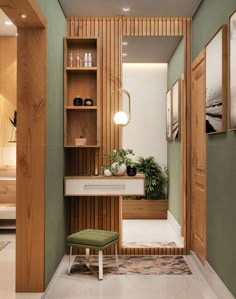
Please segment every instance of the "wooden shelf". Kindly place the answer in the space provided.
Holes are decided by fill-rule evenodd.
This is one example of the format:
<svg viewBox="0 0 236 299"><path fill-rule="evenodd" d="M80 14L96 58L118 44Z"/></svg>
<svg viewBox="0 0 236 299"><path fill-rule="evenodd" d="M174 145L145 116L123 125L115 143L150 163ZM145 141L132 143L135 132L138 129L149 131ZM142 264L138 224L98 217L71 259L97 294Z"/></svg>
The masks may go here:
<svg viewBox="0 0 236 299"><path fill-rule="evenodd" d="M66 106L65 109L68 110L97 110L97 106Z"/></svg>
<svg viewBox="0 0 236 299"><path fill-rule="evenodd" d="M75 72L84 71L97 71L97 67L66 67L66 71L71 71Z"/></svg>
<svg viewBox="0 0 236 299"><path fill-rule="evenodd" d="M85 144L87 145L66 145L63 147L68 148L98 148L101 146L99 144L95 145L91 145Z"/></svg>

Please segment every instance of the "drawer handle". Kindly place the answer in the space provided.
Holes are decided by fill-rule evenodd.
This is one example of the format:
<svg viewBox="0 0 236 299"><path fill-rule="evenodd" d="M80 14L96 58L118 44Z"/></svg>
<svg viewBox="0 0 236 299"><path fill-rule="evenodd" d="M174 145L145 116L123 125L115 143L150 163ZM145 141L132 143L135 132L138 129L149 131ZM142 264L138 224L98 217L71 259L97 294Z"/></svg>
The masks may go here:
<svg viewBox="0 0 236 299"><path fill-rule="evenodd" d="M125 185L84 185L84 189L88 190L89 189L112 189L112 190L114 189L123 190L125 189Z"/></svg>

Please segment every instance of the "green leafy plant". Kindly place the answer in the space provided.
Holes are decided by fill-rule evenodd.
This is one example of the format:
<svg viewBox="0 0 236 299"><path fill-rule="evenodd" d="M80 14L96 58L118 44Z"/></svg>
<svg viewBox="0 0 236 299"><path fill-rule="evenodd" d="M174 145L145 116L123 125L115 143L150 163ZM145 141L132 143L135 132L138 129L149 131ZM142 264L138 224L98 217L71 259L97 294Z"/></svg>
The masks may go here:
<svg viewBox="0 0 236 299"><path fill-rule="evenodd" d="M8 117L10 118L9 119L13 126L16 128L17 124L17 112L15 109L13 118Z"/></svg>
<svg viewBox="0 0 236 299"><path fill-rule="evenodd" d="M126 149L128 150L122 149L116 149L111 152L104 154L104 157L111 161L112 163L116 162L119 165L125 164L128 165L133 160L128 156L133 155L134 155L134 153L132 149Z"/></svg>
<svg viewBox="0 0 236 299"><path fill-rule="evenodd" d="M154 157L151 156L146 158L142 157L139 157L136 163L136 165L138 173L140 173L144 174L145 178L145 198L148 199L161 199L166 198L166 188L168 180L167 171L167 169L162 169L162 167L156 162Z"/></svg>
<svg viewBox="0 0 236 299"><path fill-rule="evenodd" d="M111 152L105 153L104 156L108 160L112 163L111 167L109 168L112 172L114 174L118 172L119 167L123 164L128 165L131 163L132 163L132 158L131 160L130 155L134 155L134 153L132 149L116 149ZM106 169L108 168L108 165L104 165L103 168Z"/></svg>

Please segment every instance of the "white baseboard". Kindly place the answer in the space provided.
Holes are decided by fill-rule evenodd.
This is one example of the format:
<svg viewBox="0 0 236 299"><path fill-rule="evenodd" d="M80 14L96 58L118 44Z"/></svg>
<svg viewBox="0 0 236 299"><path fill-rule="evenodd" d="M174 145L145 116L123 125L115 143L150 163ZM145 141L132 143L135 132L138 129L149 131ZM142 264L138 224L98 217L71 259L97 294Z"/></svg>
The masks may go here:
<svg viewBox="0 0 236 299"><path fill-rule="evenodd" d="M224 299L235 299L235 297L233 295L225 285L223 282L211 266L207 261L205 261L205 265L202 264L196 255L192 250L190 253L193 258L194 261L198 268L204 276L208 283L211 287L214 292L219 299L223 298Z"/></svg>
<svg viewBox="0 0 236 299"><path fill-rule="evenodd" d="M181 227L175 218L168 209L167 214L167 218L174 231L181 237Z"/></svg>
<svg viewBox="0 0 236 299"><path fill-rule="evenodd" d="M52 285L54 281L58 275L58 273L59 273L64 262L67 257L68 256L64 255L59 264L53 276L46 289L41 298L42 299L44 299Z"/></svg>

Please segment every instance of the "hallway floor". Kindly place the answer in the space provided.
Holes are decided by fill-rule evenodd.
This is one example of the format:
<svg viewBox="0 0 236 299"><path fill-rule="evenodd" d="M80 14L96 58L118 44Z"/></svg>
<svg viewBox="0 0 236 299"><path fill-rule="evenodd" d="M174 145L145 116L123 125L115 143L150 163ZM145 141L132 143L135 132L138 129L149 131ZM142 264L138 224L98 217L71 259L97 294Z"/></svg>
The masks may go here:
<svg viewBox="0 0 236 299"><path fill-rule="evenodd" d="M176 233L168 220L123 220L123 242L175 242L177 247L183 247L183 241L181 237Z"/></svg>
<svg viewBox="0 0 236 299"><path fill-rule="evenodd" d="M188 275L123 275L105 276L103 281L99 282L94 276L81 276L76 273L70 276L67 276L68 256L65 256L50 286L44 295L40 294L15 294L14 290L15 276L15 235L3 234L0 231L0 240L6 240L11 241L5 248L0 251L0 298L7 299L40 299L42 295L42 299L119 299L143 299L148 297L148 299L209 299L221 299L216 296L211 289L195 264L191 256L186 256L185 258L193 274Z"/></svg>

